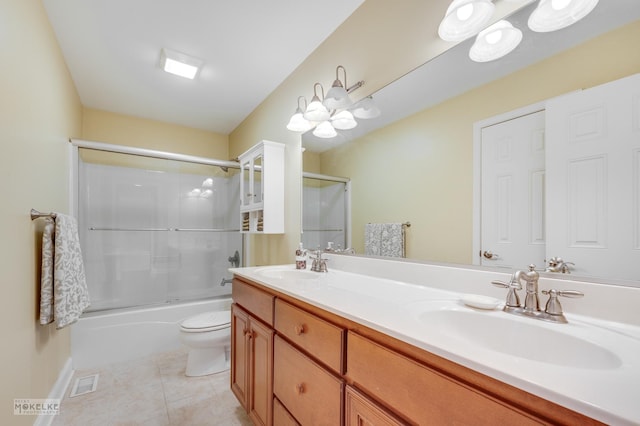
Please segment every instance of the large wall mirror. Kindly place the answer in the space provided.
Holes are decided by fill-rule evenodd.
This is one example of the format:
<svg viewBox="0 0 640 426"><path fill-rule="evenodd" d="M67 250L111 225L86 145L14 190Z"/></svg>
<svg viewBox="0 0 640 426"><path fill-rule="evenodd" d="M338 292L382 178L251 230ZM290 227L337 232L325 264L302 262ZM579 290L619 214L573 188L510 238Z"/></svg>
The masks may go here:
<svg viewBox="0 0 640 426"><path fill-rule="evenodd" d="M305 171L349 178L351 189L351 244L357 253L364 253L364 228L366 223L411 222L411 228L407 230L407 257L423 261L473 265L481 264L475 240L478 207L474 203L474 125L532 105L545 105L545 101L572 92L601 85L640 72L640 56L636 45L640 35L640 7L637 0L601 1L590 15L570 27L551 33L533 33L527 29L527 19L537 2L528 4L508 18L523 33L523 41L517 49L502 59L486 63L474 63L467 56L473 40L463 42L372 95L383 113L378 119L365 122L331 140L315 138L309 131L302 138ZM640 268L636 278L618 275L615 270L593 273L577 266L567 278L602 277L625 285L640 286ZM545 259L559 254L545 252ZM515 264L512 268L524 268L527 264Z"/></svg>

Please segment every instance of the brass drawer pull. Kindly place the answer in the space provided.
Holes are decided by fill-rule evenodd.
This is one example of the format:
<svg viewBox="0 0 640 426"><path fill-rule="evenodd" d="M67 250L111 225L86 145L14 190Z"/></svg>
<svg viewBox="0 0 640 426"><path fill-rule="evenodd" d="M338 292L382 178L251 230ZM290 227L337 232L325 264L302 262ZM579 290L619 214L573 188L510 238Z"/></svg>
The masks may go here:
<svg viewBox="0 0 640 426"><path fill-rule="evenodd" d="M307 329L305 324L299 324L295 326L295 331L296 335L300 335L304 334L307 330Z"/></svg>
<svg viewBox="0 0 640 426"><path fill-rule="evenodd" d="M305 391L305 387L304 383L301 383L296 385L296 392L300 395L304 393Z"/></svg>

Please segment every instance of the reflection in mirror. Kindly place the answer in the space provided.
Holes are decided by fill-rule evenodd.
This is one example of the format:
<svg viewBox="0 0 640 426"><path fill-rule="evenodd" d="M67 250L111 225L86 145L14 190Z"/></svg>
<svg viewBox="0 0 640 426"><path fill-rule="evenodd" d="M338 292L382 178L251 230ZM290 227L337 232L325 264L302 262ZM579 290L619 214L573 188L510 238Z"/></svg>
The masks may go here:
<svg viewBox="0 0 640 426"><path fill-rule="evenodd" d="M334 177L304 173L303 178L303 231L301 240L305 248L309 250L333 248L339 251L348 248L350 243L349 237L349 217L348 213L349 187L348 180Z"/></svg>
<svg viewBox="0 0 640 426"><path fill-rule="evenodd" d="M473 250L473 179L474 174L473 127L477 122L574 91L595 86L640 72L640 64L635 41L640 37L640 8L635 0L622 0L613 2L600 2L594 11L581 22L554 33L539 34L526 30L526 22L533 6L526 6L510 18L511 22L523 31L523 41L519 47L501 60L479 64L468 59L468 51L473 40L468 40L389 85L373 95L383 113L375 123L368 122L342 134L338 141L319 141L308 133L303 136L305 170L335 176L345 176L351 180L352 244L358 253L363 253L365 224L369 222L399 222L408 220L413 224L407 243L407 257L420 260L461 264L476 264L478 253ZM624 284L640 286L640 279ZM615 271L603 278L617 279ZM562 278L577 277L576 273ZM513 265L520 269L527 265ZM547 256L560 256L553 252Z"/></svg>

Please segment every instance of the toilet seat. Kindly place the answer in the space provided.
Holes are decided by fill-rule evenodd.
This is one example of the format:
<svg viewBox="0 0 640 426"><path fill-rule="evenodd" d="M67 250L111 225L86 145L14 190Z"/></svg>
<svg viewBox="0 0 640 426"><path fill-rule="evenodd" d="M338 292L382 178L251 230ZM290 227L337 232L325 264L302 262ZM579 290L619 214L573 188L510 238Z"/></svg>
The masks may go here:
<svg viewBox="0 0 640 426"><path fill-rule="evenodd" d="M181 322L180 327L182 331L190 333L199 333L218 330L230 327L231 319L231 312L229 310L225 311L207 312L186 319Z"/></svg>

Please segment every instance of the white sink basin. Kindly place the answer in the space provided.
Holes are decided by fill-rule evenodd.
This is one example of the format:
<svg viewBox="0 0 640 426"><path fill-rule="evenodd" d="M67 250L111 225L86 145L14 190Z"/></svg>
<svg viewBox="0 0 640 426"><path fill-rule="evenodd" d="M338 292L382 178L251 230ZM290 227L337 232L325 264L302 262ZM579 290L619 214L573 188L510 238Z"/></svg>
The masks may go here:
<svg viewBox="0 0 640 426"><path fill-rule="evenodd" d="M265 268L256 271L256 274L261 275L266 278L280 279L285 280L310 280L317 279L323 274L306 270L301 270L285 268Z"/></svg>
<svg viewBox="0 0 640 426"><path fill-rule="evenodd" d="M428 309L417 313L417 317L427 328L424 332L437 338L439 335L463 341L473 346L513 357L562 366L586 369L615 369L621 366L622 362L616 354L595 342L576 336L571 325L547 323L534 319L517 317L501 311L481 312L455 306L450 308ZM596 329L594 334L602 333L602 329ZM589 332L584 335L590 336Z"/></svg>

